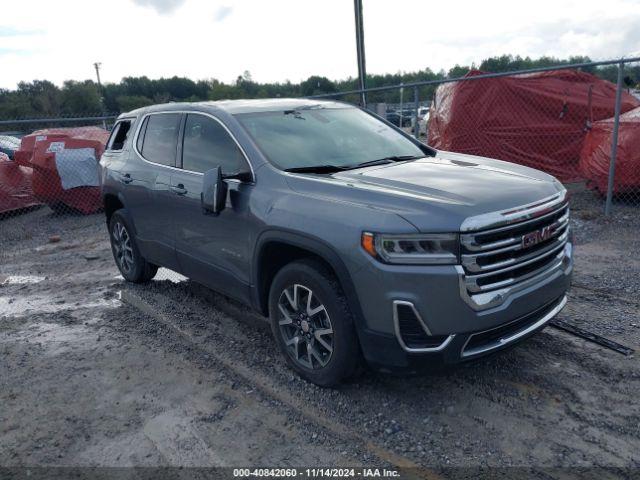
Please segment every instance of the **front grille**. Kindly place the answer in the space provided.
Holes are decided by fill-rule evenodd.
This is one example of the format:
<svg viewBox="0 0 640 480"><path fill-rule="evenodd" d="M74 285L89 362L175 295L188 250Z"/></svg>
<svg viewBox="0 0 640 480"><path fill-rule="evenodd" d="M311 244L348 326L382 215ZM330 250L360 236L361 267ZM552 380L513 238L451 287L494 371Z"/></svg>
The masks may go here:
<svg viewBox="0 0 640 480"><path fill-rule="evenodd" d="M542 215L505 226L461 234L461 261L464 272L465 287L470 295L487 292L514 285L541 274L550 269L559 262L558 257L562 252L569 236L569 208L565 201L551 211L544 211Z"/></svg>
<svg viewBox="0 0 640 480"><path fill-rule="evenodd" d="M496 328L476 333L471 336L463 348L462 355L467 356L473 355L491 350L510 342L504 340L508 339L518 337L521 332L526 332L527 329L538 322L548 314L558 307L563 300L563 296L538 309L516 320Z"/></svg>

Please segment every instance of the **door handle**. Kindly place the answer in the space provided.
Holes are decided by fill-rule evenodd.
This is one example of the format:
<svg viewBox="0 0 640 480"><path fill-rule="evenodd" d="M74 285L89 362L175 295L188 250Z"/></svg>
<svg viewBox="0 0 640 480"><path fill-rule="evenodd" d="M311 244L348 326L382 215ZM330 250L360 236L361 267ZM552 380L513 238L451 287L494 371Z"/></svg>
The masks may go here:
<svg viewBox="0 0 640 480"><path fill-rule="evenodd" d="M188 193L189 192L185 189L183 184L177 184L179 185L172 186L170 187L173 192L178 195L184 195Z"/></svg>
<svg viewBox="0 0 640 480"><path fill-rule="evenodd" d="M132 176L128 173L124 174L121 174L120 179L121 182L125 184L128 184L132 182L134 180L130 177Z"/></svg>

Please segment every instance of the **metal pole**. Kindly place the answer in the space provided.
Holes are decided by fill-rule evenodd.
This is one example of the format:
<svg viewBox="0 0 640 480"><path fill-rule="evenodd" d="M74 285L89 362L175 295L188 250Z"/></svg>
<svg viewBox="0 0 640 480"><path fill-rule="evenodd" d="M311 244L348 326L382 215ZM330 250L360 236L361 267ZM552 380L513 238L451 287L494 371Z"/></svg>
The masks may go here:
<svg viewBox="0 0 640 480"><path fill-rule="evenodd" d="M109 116L105 115L106 116L84 117L78 117L56 118L35 118L31 119L9 120L0 120L0 126L5 125L18 124L41 123L51 123L76 122L80 121L91 122L103 121L115 119L118 117L113 115Z"/></svg>
<svg viewBox="0 0 640 480"><path fill-rule="evenodd" d="M101 64L100 62L96 62L95 61L94 66L96 72L97 80L100 95L101 113L103 117L105 115L104 102L104 94L101 82L100 75L100 68ZM107 127L106 120L103 120L103 127L106 131Z"/></svg>
<svg viewBox="0 0 640 480"><path fill-rule="evenodd" d="M414 115L414 135L416 139L419 139L419 135L420 131L418 116L419 118L419 94L418 87L414 87L414 110L415 108Z"/></svg>
<svg viewBox="0 0 640 480"><path fill-rule="evenodd" d="M97 80L97 81L100 91L102 91L101 81L100 79L100 75L99 71L101 64L100 62L97 62L93 64L96 72Z"/></svg>
<svg viewBox="0 0 640 480"><path fill-rule="evenodd" d="M622 88L623 78L624 63L622 60L618 65L617 87L615 101L614 125L612 135L612 140L607 193L605 208L605 216L609 216L611 212L611 208L614 186L615 170L615 166L617 154L619 123L619 116L620 118Z"/></svg>
<svg viewBox="0 0 640 480"><path fill-rule="evenodd" d="M402 128L403 120L403 89L402 84L401 82L400 93L400 99L399 118L399 127Z"/></svg>
<svg viewBox="0 0 640 480"><path fill-rule="evenodd" d="M364 40L363 20L362 7L362 0L354 0L356 35L356 41L357 55L360 98L361 107L366 108L366 92L364 91L366 88L366 66Z"/></svg>

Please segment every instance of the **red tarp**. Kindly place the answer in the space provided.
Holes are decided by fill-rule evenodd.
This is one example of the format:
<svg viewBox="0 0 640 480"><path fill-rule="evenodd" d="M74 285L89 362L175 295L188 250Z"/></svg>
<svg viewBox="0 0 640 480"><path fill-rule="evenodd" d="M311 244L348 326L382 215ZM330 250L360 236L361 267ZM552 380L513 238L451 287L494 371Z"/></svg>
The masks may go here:
<svg viewBox="0 0 640 480"><path fill-rule="evenodd" d="M428 129L428 143L438 149L496 158L544 170L563 181L574 181L580 179L579 161L581 149L589 121L605 119L614 116L615 85L587 73L571 70L554 71L457 82L438 86L431 108ZM623 92L621 111L625 112L639 106L640 101ZM485 73L473 70L467 77Z"/></svg>
<svg viewBox="0 0 640 480"><path fill-rule="evenodd" d="M100 141L104 146L110 133L99 127L72 127L68 128L55 128L35 131L31 134L24 136L21 140L21 148L14 153L14 160L23 165L27 166L31 163L36 144L41 141L50 140L48 141L62 140L66 138L73 138Z"/></svg>
<svg viewBox="0 0 640 480"><path fill-rule="evenodd" d="M620 116L620 120L618 136L618 145L616 159L614 181L614 193L624 193L632 191L640 191L640 108L636 108ZM588 179L591 185L602 193L606 193L608 186L609 165L611 157L612 135L614 124L613 117L593 123L591 130L587 133L580 158L580 169L584 177Z"/></svg>
<svg viewBox="0 0 640 480"><path fill-rule="evenodd" d="M0 152L0 214L41 204L33 195L31 185L32 169L27 167L21 166L15 162L10 160L8 156Z"/></svg>
<svg viewBox="0 0 640 480"><path fill-rule="evenodd" d="M95 167L98 176L98 166L97 162L102 154L109 134L106 130L91 128L84 129L71 129L69 136L62 138L58 137L58 133L41 135L47 138L39 138L35 144L30 165L33 167L33 190L36 197L54 208L66 206L86 214L94 213L102 207L100 191L100 186L80 186L69 189L63 187L56 163L56 152L51 150L63 149L67 151L90 148L94 150L96 162ZM55 148L51 147L55 143Z"/></svg>

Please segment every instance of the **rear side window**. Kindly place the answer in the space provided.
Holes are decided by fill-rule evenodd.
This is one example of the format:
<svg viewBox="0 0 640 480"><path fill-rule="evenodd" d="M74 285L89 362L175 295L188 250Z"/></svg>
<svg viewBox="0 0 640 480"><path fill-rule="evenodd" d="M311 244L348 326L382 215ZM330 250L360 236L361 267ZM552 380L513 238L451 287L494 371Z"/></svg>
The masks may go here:
<svg viewBox="0 0 640 480"><path fill-rule="evenodd" d="M144 119L144 120L137 138L136 149L137 147L138 152L142 152L143 146L144 136L147 124L148 124L149 117L148 117Z"/></svg>
<svg viewBox="0 0 640 480"><path fill-rule="evenodd" d="M117 122L113 129L108 142L107 146L107 150L122 150L126 141L128 137L131 125L131 120L123 120L118 122Z"/></svg>
<svg viewBox="0 0 640 480"><path fill-rule="evenodd" d="M147 121L142 144L141 154L148 161L168 166L175 166L175 161L180 118L180 114L169 113L167 114L154 114L149 116Z"/></svg>
<svg viewBox="0 0 640 480"><path fill-rule="evenodd" d="M249 170L243 155L235 142L223 126L217 121L207 116L195 114L188 114L184 132L182 166L185 170L202 173L216 166L221 166L223 174L231 174L245 172Z"/></svg>

